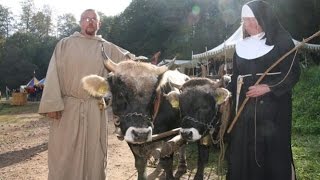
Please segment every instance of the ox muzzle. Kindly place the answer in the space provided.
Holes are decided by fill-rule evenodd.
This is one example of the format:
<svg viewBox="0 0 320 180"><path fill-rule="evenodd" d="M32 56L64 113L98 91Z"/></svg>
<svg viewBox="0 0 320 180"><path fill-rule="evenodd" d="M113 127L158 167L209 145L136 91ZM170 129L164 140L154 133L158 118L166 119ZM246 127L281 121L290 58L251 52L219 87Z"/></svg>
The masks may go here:
<svg viewBox="0 0 320 180"><path fill-rule="evenodd" d="M119 134L122 135L123 139L129 143L136 144L141 144L143 143L152 141L152 136L153 124L150 117L148 115L144 115L141 113L129 113L127 114L118 116L117 120L115 121L116 131L117 134L119 139L122 137L119 138ZM120 128L121 132L120 134L119 130Z"/></svg>

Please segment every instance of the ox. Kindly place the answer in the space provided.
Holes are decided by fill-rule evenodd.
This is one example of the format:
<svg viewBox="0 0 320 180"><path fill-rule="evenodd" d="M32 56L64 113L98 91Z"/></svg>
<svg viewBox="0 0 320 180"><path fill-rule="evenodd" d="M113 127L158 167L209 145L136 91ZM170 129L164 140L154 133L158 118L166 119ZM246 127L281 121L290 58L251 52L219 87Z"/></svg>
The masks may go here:
<svg viewBox="0 0 320 180"><path fill-rule="evenodd" d="M172 99L179 98L179 105L181 113L182 120L181 129L181 134L182 138L189 142L198 142L198 167L197 172L194 178L198 180L203 178L205 165L208 163L209 153L210 138L212 138L214 133L218 134L216 130L219 129L222 115L225 120L229 118L224 116L227 112L221 113L220 106L226 102L227 102L230 96L230 92L224 88L220 88L223 84L225 80L216 81L206 78L195 78L188 81L181 86L173 85L180 88L180 93L176 93ZM227 123L224 123L224 131Z"/></svg>
<svg viewBox="0 0 320 180"><path fill-rule="evenodd" d="M166 175L166 179L174 179L173 172L173 152L170 150L164 150L163 141L152 142L152 135L168 131L180 127L181 122L179 109L173 108L165 96L165 94L170 94L171 91L177 91L177 89L170 85L170 82L182 85L189 77L177 71L168 70L168 67L164 66L159 67L148 63L138 62L129 60L121 62L117 64L109 59L105 61L106 68L111 71L106 80L104 78L92 75L82 78L84 89L94 96L99 97L105 96L107 90L110 90L112 95L112 109L114 114L118 120L116 124L125 141L127 142L135 158L135 166L138 172L138 179L146 179L146 168L147 162L152 150L156 148L160 150L160 164L165 171ZM186 172L185 156L182 152L177 174L181 175ZM176 140L180 146L185 142L181 140Z"/></svg>

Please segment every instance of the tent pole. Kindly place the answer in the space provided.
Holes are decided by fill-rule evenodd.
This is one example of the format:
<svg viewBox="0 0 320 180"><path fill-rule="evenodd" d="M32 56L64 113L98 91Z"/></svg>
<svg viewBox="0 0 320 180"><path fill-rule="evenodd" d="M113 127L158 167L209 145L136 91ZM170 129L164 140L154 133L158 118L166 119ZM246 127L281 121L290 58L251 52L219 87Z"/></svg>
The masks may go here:
<svg viewBox="0 0 320 180"><path fill-rule="evenodd" d="M207 70L207 75L206 73L204 77L206 77L207 76L209 72L209 68L208 57L207 46L205 47L206 49L206 55L207 67L206 66Z"/></svg>

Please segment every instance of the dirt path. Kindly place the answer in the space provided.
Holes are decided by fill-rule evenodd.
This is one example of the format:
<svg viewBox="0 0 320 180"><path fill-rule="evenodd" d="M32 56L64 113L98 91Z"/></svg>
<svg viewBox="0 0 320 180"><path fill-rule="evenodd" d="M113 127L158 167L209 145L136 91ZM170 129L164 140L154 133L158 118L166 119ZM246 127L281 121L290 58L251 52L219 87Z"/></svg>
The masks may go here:
<svg viewBox="0 0 320 180"><path fill-rule="evenodd" d="M47 157L49 125L49 120L37 114L34 108L32 112L20 113L17 115L0 115L0 180L43 180L47 179L48 168L47 167ZM137 174L134 165L134 158L126 142L118 140L113 132L114 132L114 126L112 122L109 122L108 131L108 180L132 180L137 179ZM154 168L148 168L148 175L153 174L153 176L147 179L163 179L164 174ZM192 179L187 174L180 179Z"/></svg>
<svg viewBox="0 0 320 180"><path fill-rule="evenodd" d="M0 180L42 180L47 179L47 175L48 171L47 166L47 157L49 125L49 120L35 113L24 113L26 114L13 115L11 122L4 122L0 121ZM108 179L114 180L121 179L136 179L133 157L126 143L117 139L113 132L114 131L112 123L110 121L108 131Z"/></svg>

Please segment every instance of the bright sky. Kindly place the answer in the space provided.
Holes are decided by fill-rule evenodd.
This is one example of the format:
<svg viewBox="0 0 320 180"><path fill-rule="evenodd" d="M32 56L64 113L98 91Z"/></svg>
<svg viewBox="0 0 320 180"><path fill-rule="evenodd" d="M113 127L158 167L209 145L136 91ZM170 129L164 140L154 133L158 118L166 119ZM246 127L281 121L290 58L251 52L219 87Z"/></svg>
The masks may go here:
<svg viewBox="0 0 320 180"><path fill-rule="evenodd" d="M80 16L82 12L86 9L90 8L95 9L103 13L108 16L118 15L119 14L124 11L126 7L130 4L132 0L34 0L35 5L39 10L43 9L44 4L45 5L49 5L51 8L53 12L53 16L57 17L57 15L60 15L66 13L70 13L74 14L78 21L80 18ZM21 14L22 8L21 9L21 4L22 0L0 0L0 4L5 7L8 7L15 14L13 15L17 15Z"/></svg>

